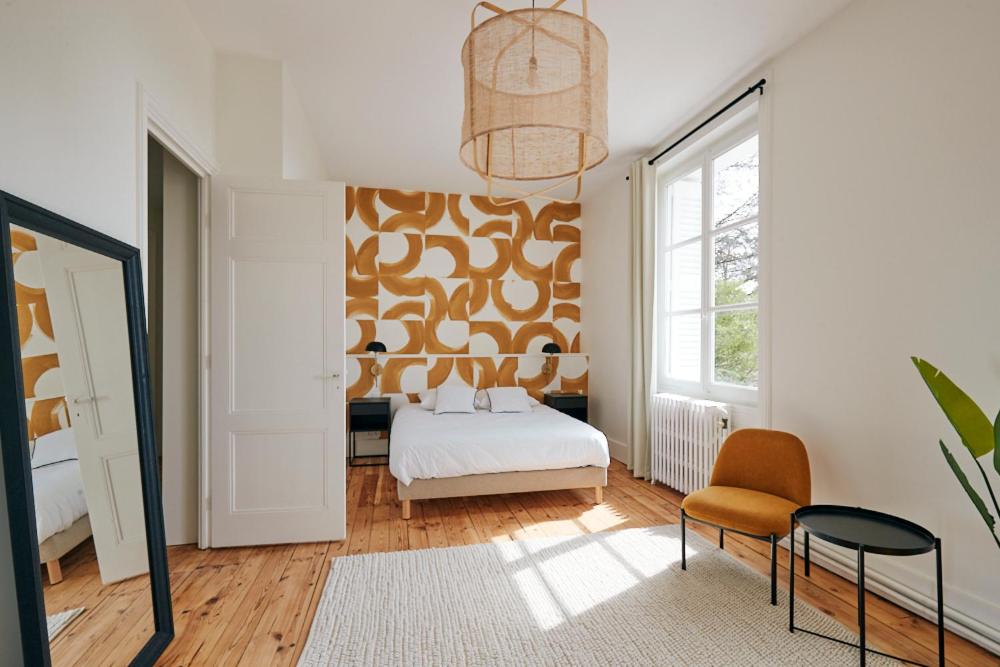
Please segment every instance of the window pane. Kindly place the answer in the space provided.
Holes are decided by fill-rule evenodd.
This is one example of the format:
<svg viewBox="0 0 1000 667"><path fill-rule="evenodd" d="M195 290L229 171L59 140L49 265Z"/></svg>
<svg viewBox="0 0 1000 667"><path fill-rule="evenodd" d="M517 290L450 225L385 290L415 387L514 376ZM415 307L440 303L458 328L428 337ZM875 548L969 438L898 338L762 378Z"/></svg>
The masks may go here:
<svg viewBox="0 0 1000 667"><path fill-rule="evenodd" d="M758 223L750 223L718 235L714 240L714 305L725 305L756 302L758 289Z"/></svg>
<svg viewBox="0 0 1000 667"><path fill-rule="evenodd" d="M758 151L758 140L755 136L714 160L714 182L713 223L715 228L757 215L759 182L758 173L759 160Z"/></svg>
<svg viewBox="0 0 1000 667"><path fill-rule="evenodd" d="M670 184L667 189L667 196L668 206L667 210L669 233L668 245L673 245L700 235L702 222L701 217L702 213L701 202L702 194L701 189L702 185L701 170L699 169Z"/></svg>
<svg viewBox="0 0 1000 667"><path fill-rule="evenodd" d="M756 308L736 311L716 313L714 317L714 380L718 382L756 388L758 381L758 313Z"/></svg>
<svg viewBox="0 0 1000 667"><path fill-rule="evenodd" d="M683 246L668 253L668 273L669 299L668 310L672 311L696 309L701 307L701 241L695 241Z"/></svg>
<svg viewBox="0 0 1000 667"><path fill-rule="evenodd" d="M669 318L669 367L668 376L675 379L694 381L700 381L701 339L701 316L697 314L673 316Z"/></svg>

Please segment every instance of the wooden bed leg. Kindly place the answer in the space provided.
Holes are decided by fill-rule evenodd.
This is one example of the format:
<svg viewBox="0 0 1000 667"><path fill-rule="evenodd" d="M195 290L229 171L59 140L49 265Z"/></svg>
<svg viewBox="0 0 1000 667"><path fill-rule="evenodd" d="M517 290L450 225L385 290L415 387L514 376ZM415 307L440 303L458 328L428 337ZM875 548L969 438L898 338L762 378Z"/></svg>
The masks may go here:
<svg viewBox="0 0 1000 667"><path fill-rule="evenodd" d="M61 567L58 559L46 561L46 565L50 584L57 584L61 582L63 578L61 571Z"/></svg>
<svg viewBox="0 0 1000 667"><path fill-rule="evenodd" d="M603 504L603 486L595 486L595 504Z"/></svg>
<svg viewBox="0 0 1000 667"><path fill-rule="evenodd" d="M411 517L411 500L402 500L402 518L405 520L409 520Z"/></svg>

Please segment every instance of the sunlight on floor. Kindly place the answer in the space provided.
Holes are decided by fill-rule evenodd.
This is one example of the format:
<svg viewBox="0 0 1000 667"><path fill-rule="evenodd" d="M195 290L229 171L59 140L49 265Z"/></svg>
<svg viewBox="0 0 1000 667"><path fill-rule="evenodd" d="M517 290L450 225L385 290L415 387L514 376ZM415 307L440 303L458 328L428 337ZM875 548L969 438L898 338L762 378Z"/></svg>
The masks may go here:
<svg viewBox="0 0 1000 667"><path fill-rule="evenodd" d="M628 521L628 517L619 512L610 504L606 502L596 506L582 513L576 520L587 530L591 532L606 530L625 523Z"/></svg>

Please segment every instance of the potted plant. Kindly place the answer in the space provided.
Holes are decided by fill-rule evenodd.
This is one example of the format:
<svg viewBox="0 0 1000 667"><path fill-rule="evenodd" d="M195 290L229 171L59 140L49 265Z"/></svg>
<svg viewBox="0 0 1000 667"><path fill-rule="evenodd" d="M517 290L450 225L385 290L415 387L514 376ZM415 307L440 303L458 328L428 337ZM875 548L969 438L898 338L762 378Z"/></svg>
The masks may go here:
<svg viewBox="0 0 1000 667"><path fill-rule="evenodd" d="M981 459L990 455L994 469L1000 474L1000 412L992 423L980 407L941 371L923 359L911 357L914 364L935 399L958 434L966 450L970 453L974 463L978 469L992 502L992 510L970 482L962 467L943 441L939 440L941 450L948 464L986 524L999 549L1000 543L996 526L997 520L991 512L995 511L1000 517L1000 506Z"/></svg>

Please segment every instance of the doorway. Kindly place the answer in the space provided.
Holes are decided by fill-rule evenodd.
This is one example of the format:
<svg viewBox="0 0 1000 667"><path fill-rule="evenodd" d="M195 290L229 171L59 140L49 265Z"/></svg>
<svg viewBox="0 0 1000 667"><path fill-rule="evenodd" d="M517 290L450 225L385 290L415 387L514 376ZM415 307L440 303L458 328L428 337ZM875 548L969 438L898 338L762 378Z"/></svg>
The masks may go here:
<svg viewBox="0 0 1000 667"><path fill-rule="evenodd" d="M157 447L160 467L166 537L168 545L197 543L199 538L199 259L201 251L199 236L199 177L153 137L147 138L147 216L146 243L149 362Z"/></svg>

